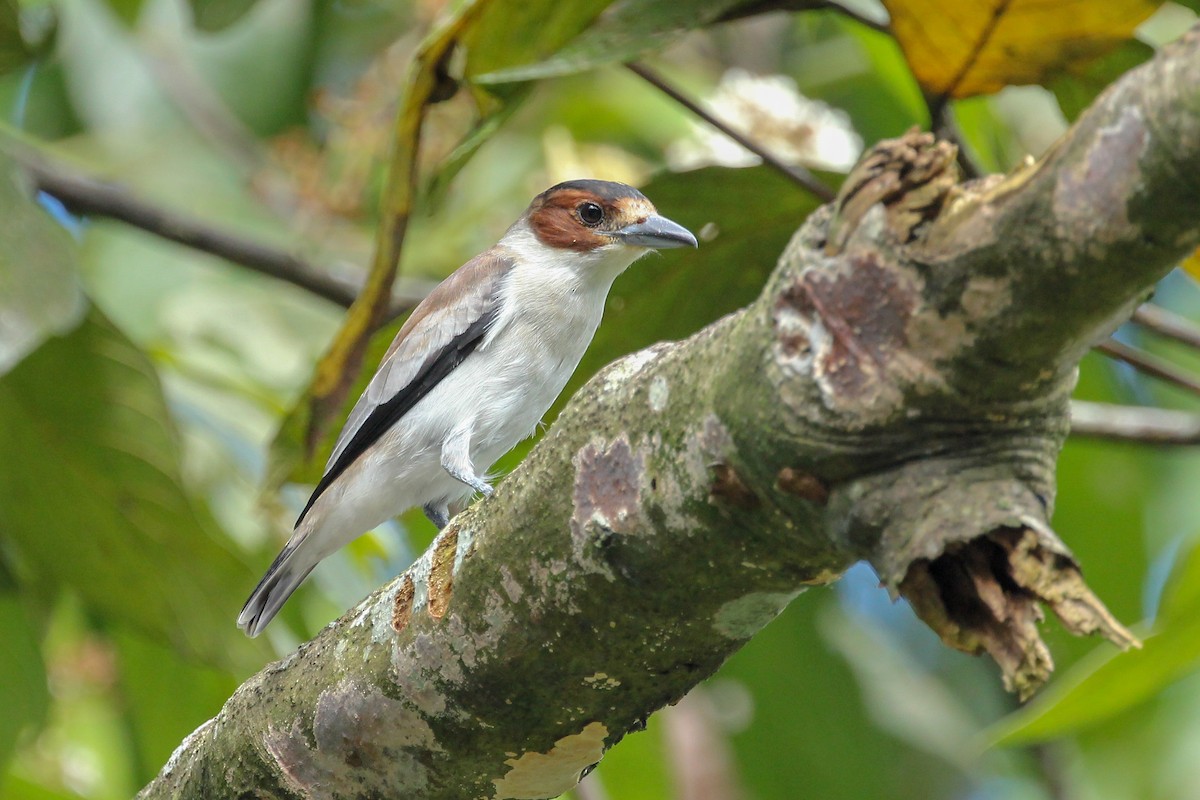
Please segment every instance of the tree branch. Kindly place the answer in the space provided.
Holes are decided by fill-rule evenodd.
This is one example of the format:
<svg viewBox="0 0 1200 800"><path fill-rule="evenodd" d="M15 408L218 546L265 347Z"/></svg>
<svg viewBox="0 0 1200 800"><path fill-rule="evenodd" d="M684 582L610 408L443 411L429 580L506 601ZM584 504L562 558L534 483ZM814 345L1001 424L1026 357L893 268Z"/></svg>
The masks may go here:
<svg viewBox="0 0 1200 800"><path fill-rule="evenodd" d="M1071 405L1071 435L1117 441L1123 441L1154 445L1200 445L1200 415L1171 409L1129 407L1075 400Z"/></svg>
<svg viewBox="0 0 1200 800"><path fill-rule="evenodd" d="M730 22L772 12L799 12L817 10L825 10L832 11L880 33L890 34L890 25L885 21L874 19L833 0L759 0L759 1L735 6L718 18L716 22Z"/></svg>
<svg viewBox="0 0 1200 800"><path fill-rule="evenodd" d="M1128 364L1139 371L1195 394L1200 394L1200 381L1187 374L1168 361L1114 339L1109 339L1094 345L1095 350L1110 357Z"/></svg>
<svg viewBox="0 0 1200 800"><path fill-rule="evenodd" d="M1169 338L1193 348L1200 349L1200 328L1190 320L1156 305L1148 303L1139 307L1133 314L1132 321L1156 334Z"/></svg>
<svg viewBox="0 0 1200 800"><path fill-rule="evenodd" d="M1075 633L1100 633L1124 647L1138 644L1089 591L1070 552L1050 528L1055 460L1068 429L1068 399L1079 360L1098 336L1113 329L1182 255L1200 245L1200 35L1199 28L1109 89L1038 166L1007 177L955 185L954 148L917 133L878 146L856 167L835 203L809 216L757 301L681 342L658 345L610 365L577 394L544 439L491 497L457 516L413 567L292 654L248 681L214 719L187 739L142 797L357 796L534 798L558 796L610 747L708 675L807 586L827 583L863 557L952 646L995 658L1007 687L1025 697L1048 675L1052 662L1036 626L1044 603Z"/></svg>
<svg viewBox="0 0 1200 800"><path fill-rule="evenodd" d="M138 197L123 187L74 172L28 153L17 156L37 189L57 199L73 213L111 218L190 248L217 256L273 278L292 284L343 307L350 307L362 286L358 280L340 276L337 270L321 267L292 253L216 227L184 215L165 210ZM424 284L414 282L400 287L393 297L392 317L409 311L429 290Z"/></svg>
<svg viewBox="0 0 1200 800"><path fill-rule="evenodd" d="M786 163L749 137L744 135L712 114L696 102L687 97L654 71L642 64L629 62L626 67L631 71L747 150L760 158L763 162L820 199L826 201L832 200L835 194L833 190L804 167Z"/></svg>

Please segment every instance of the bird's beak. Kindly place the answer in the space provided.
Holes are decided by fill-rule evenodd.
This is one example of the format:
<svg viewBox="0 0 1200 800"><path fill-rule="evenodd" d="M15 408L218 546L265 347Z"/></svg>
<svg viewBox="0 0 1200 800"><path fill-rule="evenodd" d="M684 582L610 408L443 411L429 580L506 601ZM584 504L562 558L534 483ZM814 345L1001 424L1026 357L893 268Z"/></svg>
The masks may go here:
<svg viewBox="0 0 1200 800"><path fill-rule="evenodd" d="M697 247L697 239L692 233L682 226L660 215L652 214L642 221L628 225L613 232L613 236L627 245L659 249L682 247L686 246Z"/></svg>

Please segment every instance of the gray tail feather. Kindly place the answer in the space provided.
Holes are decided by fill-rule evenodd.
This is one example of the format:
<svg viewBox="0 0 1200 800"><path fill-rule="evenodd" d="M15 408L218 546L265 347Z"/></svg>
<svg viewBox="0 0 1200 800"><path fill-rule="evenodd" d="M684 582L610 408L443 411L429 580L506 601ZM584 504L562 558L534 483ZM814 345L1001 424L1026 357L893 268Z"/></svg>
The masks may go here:
<svg viewBox="0 0 1200 800"><path fill-rule="evenodd" d="M237 620L238 627L251 637L256 637L274 617L286 601L314 568L315 564L294 563L299 547L290 541L278 555L249 597Z"/></svg>

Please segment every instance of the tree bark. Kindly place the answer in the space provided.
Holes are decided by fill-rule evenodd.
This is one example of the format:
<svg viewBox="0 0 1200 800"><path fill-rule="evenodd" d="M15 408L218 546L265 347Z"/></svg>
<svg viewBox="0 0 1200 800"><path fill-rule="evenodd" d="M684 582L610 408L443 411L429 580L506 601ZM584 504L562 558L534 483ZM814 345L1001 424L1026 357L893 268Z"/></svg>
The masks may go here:
<svg viewBox="0 0 1200 800"><path fill-rule="evenodd" d="M1068 429L1068 401L1081 355L1131 313L1161 277L1200 240L1200 32L1198 28L1108 90L1046 157L1012 174L959 185L953 147L916 132L877 146L855 169L838 198L805 221L757 301L681 342L656 345L607 367L576 396L543 441L491 497L456 517L414 567L294 652L245 683L214 719L187 738L143 797L262 797L549 798L564 792L619 739L706 677L808 586L827 583L862 558L952 646L994 656L1010 689L1025 697L1050 674L1051 660L1035 626L1046 603L1077 633L1099 632L1125 647L1136 642L1086 588L1070 552L1050 529L1055 460Z"/></svg>

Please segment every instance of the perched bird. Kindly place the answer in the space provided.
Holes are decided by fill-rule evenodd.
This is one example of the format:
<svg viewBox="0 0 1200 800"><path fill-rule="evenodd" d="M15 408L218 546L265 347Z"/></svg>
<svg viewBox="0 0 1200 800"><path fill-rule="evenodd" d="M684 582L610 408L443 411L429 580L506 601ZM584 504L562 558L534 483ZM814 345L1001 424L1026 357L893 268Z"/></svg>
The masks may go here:
<svg viewBox="0 0 1200 800"><path fill-rule="evenodd" d="M624 184L594 180L577 180L559 184L538 195L496 245L467 262L435 288L403 325L341 431L324 473L296 523L293 534L248 599L237 622L250 637L258 635L317 563L367 530L418 504L440 529L449 521L449 507L478 492L486 497L493 492L485 474L498 458L533 431L573 373L599 325L609 289L616 277L648 250L698 245L686 228L660 216L645 195Z"/></svg>

